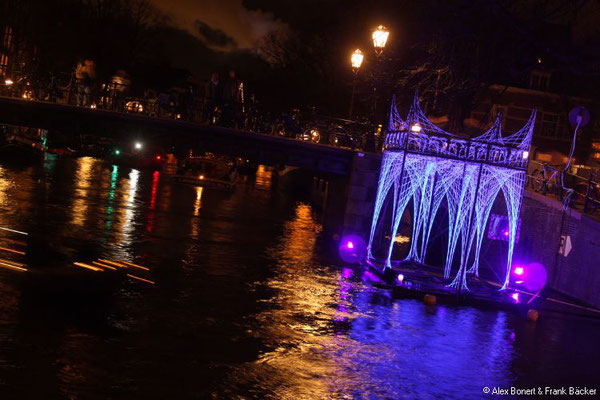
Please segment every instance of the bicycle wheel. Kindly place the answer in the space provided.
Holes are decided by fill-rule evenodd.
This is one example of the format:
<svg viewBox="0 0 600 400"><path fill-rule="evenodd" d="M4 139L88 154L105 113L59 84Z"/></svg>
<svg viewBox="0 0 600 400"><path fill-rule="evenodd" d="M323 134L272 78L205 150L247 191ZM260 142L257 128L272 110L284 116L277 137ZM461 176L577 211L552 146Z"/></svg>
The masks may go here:
<svg viewBox="0 0 600 400"><path fill-rule="evenodd" d="M541 192L543 189L545 177L544 176L544 172L537 169L535 169L532 174L530 178L530 180L531 188L536 192Z"/></svg>

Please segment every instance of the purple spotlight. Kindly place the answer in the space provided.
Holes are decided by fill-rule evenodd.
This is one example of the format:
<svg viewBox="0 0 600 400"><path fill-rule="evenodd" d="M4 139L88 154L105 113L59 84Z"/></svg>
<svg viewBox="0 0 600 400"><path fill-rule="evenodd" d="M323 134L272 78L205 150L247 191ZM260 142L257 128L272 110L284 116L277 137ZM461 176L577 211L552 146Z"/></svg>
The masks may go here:
<svg viewBox="0 0 600 400"><path fill-rule="evenodd" d="M361 237L357 235L349 235L342 238L338 250L340 256L343 261L347 263L357 263L365 258L367 252L367 248L365 240Z"/></svg>
<svg viewBox="0 0 600 400"><path fill-rule="evenodd" d="M398 282L403 283L404 279L404 275L403 274L399 274L397 277Z"/></svg>
<svg viewBox="0 0 600 400"><path fill-rule="evenodd" d="M520 297L519 293L515 292L516 293L512 293L511 297L515 303L519 303L520 301Z"/></svg>
<svg viewBox="0 0 600 400"><path fill-rule="evenodd" d="M524 268L520 266L516 266L513 272L513 273L518 276L523 276L524 272Z"/></svg>
<svg viewBox="0 0 600 400"><path fill-rule="evenodd" d="M546 270L542 264L538 263L532 263L527 266L527 269L522 276L523 284L525 288L531 291L537 291L546 285L547 279L547 274Z"/></svg>

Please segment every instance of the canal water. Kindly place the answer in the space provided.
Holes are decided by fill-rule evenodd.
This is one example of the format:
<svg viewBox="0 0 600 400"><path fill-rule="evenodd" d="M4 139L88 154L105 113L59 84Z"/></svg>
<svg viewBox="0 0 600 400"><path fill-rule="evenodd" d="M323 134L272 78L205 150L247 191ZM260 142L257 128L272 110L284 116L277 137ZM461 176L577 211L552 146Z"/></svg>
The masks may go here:
<svg viewBox="0 0 600 400"><path fill-rule="evenodd" d="M577 385L600 386L600 323L596 320L557 315L542 316L536 325L508 312L459 307L428 308L418 301L393 299L389 292L372 286L359 269L344 265L331 256L318 213L307 202L287 194L275 185L271 171L262 167L230 193L171 183L165 173L111 165L92 158L67 159L47 158L44 162L0 164L0 227L28 233L0 230L0 259L27 264L27 273L0 267L0 398L129 399L133 398L304 399L484 399L483 387L517 387ZM115 283L102 280L102 273L75 267L73 261L89 262L99 259L123 260L150 268L135 273L156 284L127 278Z"/></svg>

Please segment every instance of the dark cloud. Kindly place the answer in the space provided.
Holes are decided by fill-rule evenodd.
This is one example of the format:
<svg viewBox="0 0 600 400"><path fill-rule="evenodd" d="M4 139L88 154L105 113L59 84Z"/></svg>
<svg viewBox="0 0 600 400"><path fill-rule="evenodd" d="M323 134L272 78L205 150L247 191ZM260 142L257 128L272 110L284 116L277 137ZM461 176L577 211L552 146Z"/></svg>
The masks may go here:
<svg viewBox="0 0 600 400"><path fill-rule="evenodd" d="M213 28L206 23L199 20L194 21L194 25L196 29L196 32L202 41L209 46L214 47L231 49L237 47L237 42L230 36L223 31L222 30Z"/></svg>
<svg viewBox="0 0 600 400"><path fill-rule="evenodd" d="M256 5L251 8L247 8L243 0L150 0L158 9L166 13L177 28L184 29L203 40L214 49L223 50L251 49L267 35L273 32L287 29L288 25L271 13L268 7L263 8Z"/></svg>

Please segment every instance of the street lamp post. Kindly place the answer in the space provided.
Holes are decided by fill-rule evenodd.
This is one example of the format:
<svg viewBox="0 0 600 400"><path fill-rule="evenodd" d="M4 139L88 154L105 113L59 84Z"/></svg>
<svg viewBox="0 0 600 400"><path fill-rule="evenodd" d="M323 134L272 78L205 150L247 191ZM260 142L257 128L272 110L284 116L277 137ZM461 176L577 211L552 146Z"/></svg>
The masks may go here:
<svg viewBox="0 0 600 400"><path fill-rule="evenodd" d="M373 45L375 52L377 56L376 64L374 73L375 75L375 80L373 90L374 94L373 99L373 104L372 109L373 118L374 120L377 108L378 83L379 79L378 75L379 75L381 56L386 45L389 35L389 30L382 25L380 25L372 31L372 35Z"/></svg>
<svg viewBox="0 0 600 400"><path fill-rule="evenodd" d="M380 25L374 29L371 36L372 38L373 46L376 56L376 60L373 73L374 78L372 112L372 120L373 124L377 124L377 106L380 84L381 56L387 43L390 33L388 29L382 25ZM376 148L375 132L373 132L369 135L370 143L369 147Z"/></svg>
<svg viewBox="0 0 600 400"><path fill-rule="evenodd" d="M351 97L349 112L349 119L351 120L353 115L353 111L355 92L356 82L358 70L359 70L363 62L364 56L360 49L356 49L351 56L351 64L354 75L353 78Z"/></svg>

